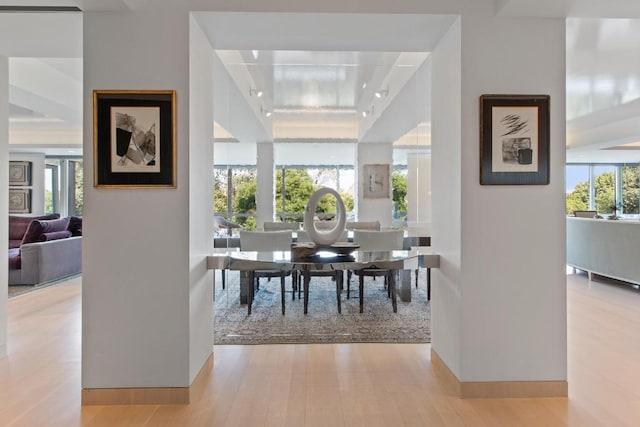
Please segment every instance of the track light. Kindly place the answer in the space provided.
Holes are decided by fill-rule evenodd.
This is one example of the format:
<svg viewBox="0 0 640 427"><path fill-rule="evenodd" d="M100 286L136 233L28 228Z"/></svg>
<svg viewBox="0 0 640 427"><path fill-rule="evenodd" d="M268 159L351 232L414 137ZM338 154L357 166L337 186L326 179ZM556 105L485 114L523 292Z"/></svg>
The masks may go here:
<svg viewBox="0 0 640 427"><path fill-rule="evenodd" d="M362 117L366 118L367 117L373 115L374 110L374 106L373 108L372 106L370 110L366 110L362 111Z"/></svg>
<svg viewBox="0 0 640 427"><path fill-rule="evenodd" d="M251 96L255 95L258 97L262 97L263 93L261 90L255 89L250 87L249 90L250 97Z"/></svg>
<svg viewBox="0 0 640 427"><path fill-rule="evenodd" d="M386 97L387 96L389 91L387 86L387 89L383 89L375 92L375 96L378 98Z"/></svg>
<svg viewBox="0 0 640 427"><path fill-rule="evenodd" d="M273 114L272 113L270 110L264 109L262 106L260 109L262 115L263 115L268 118L269 117Z"/></svg>

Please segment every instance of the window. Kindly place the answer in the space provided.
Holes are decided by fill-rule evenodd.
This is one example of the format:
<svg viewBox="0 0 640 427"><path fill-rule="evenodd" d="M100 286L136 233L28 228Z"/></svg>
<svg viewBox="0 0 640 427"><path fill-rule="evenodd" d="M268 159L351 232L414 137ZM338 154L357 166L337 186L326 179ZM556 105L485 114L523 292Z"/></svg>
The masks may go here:
<svg viewBox="0 0 640 427"><path fill-rule="evenodd" d="M616 179L616 167L607 165L604 166L598 165L593 167L594 197L595 205L595 209L598 213L605 214L612 214L614 210L614 204L616 199L615 195Z"/></svg>
<svg viewBox="0 0 640 427"><path fill-rule="evenodd" d="M593 210L589 203L590 197L590 188L589 184L590 180L590 169L589 165L566 165L566 213L571 215L574 211L589 210Z"/></svg>
<svg viewBox="0 0 640 427"><path fill-rule="evenodd" d="M245 229L256 229L256 192L257 188L256 179L256 168L249 166L216 166L214 169L214 214L223 216L230 221L239 224ZM231 234L231 229L227 231Z"/></svg>
<svg viewBox="0 0 640 427"><path fill-rule="evenodd" d="M590 165L566 165L566 213L570 214L576 210L595 210L601 215L621 215L625 217L640 215L640 165L636 164L610 165L592 164Z"/></svg>
<svg viewBox="0 0 640 427"><path fill-rule="evenodd" d="M45 166L45 214L52 214L60 211L59 202L59 166L56 164L47 164Z"/></svg>
<svg viewBox="0 0 640 427"><path fill-rule="evenodd" d="M348 218L354 218L354 168L350 166L312 166L277 166L275 199L276 215L282 222L302 222L306 204L312 194L321 187L328 187L338 191L344 203ZM335 199L326 195L319 203L318 215L319 219L332 219L336 212Z"/></svg>
<svg viewBox="0 0 640 427"><path fill-rule="evenodd" d="M58 213L62 216L83 216L83 160L79 158L47 157L45 160L45 213Z"/></svg>

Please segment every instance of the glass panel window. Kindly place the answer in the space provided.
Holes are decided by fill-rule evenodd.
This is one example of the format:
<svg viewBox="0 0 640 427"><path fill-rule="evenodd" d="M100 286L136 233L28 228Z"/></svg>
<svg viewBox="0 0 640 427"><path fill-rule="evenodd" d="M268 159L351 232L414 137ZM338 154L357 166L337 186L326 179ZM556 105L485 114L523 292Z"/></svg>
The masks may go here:
<svg viewBox="0 0 640 427"><path fill-rule="evenodd" d="M640 196L640 165L626 165L622 167L622 214L629 215L636 215L640 214L639 204Z"/></svg>
<svg viewBox="0 0 640 427"><path fill-rule="evenodd" d="M574 211L589 210L589 190L590 170L589 165L567 165L566 170L566 213L571 215Z"/></svg>
<svg viewBox="0 0 640 427"><path fill-rule="evenodd" d="M407 216L407 211L408 171L407 167L395 167L392 174L392 180L393 216L394 224L403 224L403 227L406 226Z"/></svg>
<svg viewBox="0 0 640 427"><path fill-rule="evenodd" d="M68 174L69 178L69 215L78 216L83 216L83 160L71 160L68 162L69 166L69 170Z"/></svg>
<svg viewBox="0 0 640 427"><path fill-rule="evenodd" d="M310 167L281 167L276 170L276 215L282 222L302 222L307 201L315 191L322 187L327 187L338 191L345 205L346 215L348 219L354 218L354 171L352 167L327 166L323 167L314 166ZM334 218L336 213L336 205L334 197L327 195L320 200L316 214L319 219L329 220Z"/></svg>
<svg viewBox="0 0 640 427"><path fill-rule="evenodd" d="M596 209L599 214L613 214L616 209L615 185L616 181L616 167L609 165L599 165L593 167L594 186L595 206Z"/></svg>
<svg viewBox="0 0 640 427"><path fill-rule="evenodd" d="M55 164L46 164L45 173L45 214L49 214L59 212L59 167Z"/></svg>
<svg viewBox="0 0 640 427"><path fill-rule="evenodd" d="M214 214L242 226L242 228L251 230L256 229L256 192L257 188L256 177L256 168L251 166L230 166L228 167L215 167L214 172ZM224 233L224 230L216 230L217 234ZM231 233L233 229L228 229L228 233Z"/></svg>

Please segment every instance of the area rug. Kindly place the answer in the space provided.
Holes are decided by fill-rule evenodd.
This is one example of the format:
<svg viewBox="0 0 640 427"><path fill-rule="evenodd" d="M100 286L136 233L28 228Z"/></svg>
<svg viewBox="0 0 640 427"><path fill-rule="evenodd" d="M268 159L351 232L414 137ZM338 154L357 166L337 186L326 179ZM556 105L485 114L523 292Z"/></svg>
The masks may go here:
<svg viewBox="0 0 640 427"><path fill-rule="evenodd" d="M220 275L217 271L214 311L214 344L228 345L296 343L430 343L430 305L427 299L426 270L421 270L418 289L412 281L412 295L411 302L398 301L397 313L393 312L391 302L384 287L382 278L365 278L364 313L359 313L357 278L352 280L351 299L346 299L346 289L342 293L342 313L338 315L334 281L327 277L312 277L309 296L308 315L303 314L303 301L297 298L292 301L291 278L286 278L286 315L281 314L280 279L262 279L253 303L251 316L247 314L247 305L239 303L239 272L228 272L226 289L222 291Z"/></svg>

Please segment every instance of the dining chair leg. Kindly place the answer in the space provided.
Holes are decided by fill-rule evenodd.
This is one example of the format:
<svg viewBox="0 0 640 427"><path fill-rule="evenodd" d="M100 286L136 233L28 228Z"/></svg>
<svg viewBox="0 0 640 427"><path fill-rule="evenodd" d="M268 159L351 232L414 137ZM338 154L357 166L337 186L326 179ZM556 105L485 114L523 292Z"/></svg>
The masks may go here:
<svg viewBox="0 0 640 427"><path fill-rule="evenodd" d="M221 270L222 282L222 289L225 290L226 284L226 270L224 269Z"/></svg>
<svg viewBox="0 0 640 427"><path fill-rule="evenodd" d="M336 273L335 278L336 287L337 305L338 313L341 314L341 293L343 277L342 271L340 271Z"/></svg>
<svg viewBox="0 0 640 427"><path fill-rule="evenodd" d="M430 300L431 284L431 273L430 268L427 268L427 297L428 301Z"/></svg>
<svg viewBox="0 0 640 427"><path fill-rule="evenodd" d="M391 291L388 282L387 276L385 274L384 279L384 283L385 287L387 290L388 298L392 297L391 296ZM375 279L375 276L374 277Z"/></svg>
<svg viewBox="0 0 640 427"><path fill-rule="evenodd" d="M396 275L397 271L396 270L392 270L389 275L388 280L388 285L390 289L393 311L395 313L397 313L397 308L396 287Z"/></svg>
<svg viewBox="0 0 640 427"><path fill-rule="evenodd" d="M281 277L281 299L282 311L282 315L285 315L285 276L284 273Z"/></svg>
<svg viewBox="0 0 640 427"><path fill-rule="evenodd" d="M419 274L419 270L417 267L415 270L415 284L416 290L418 287Z"/></svg>
<svg viewBox="0 0 640 427"><path fill-rule="evenodd" d="M291 274L292 274L292 300L295 300L295 296L297 291L298 285L298 272L295 270L293 270Z"/></svg>
<svg viewBox="0 0 640 427"><path fill-rule="evenodd" d="M307 314L308 310L309 289L310 279L310 275L307 271L303 273L304 283L304 314Z"/></svg>
<svg viewBox="0 0 640 427"><path fill-rule="evenodd" d="M251 315L252 306L253 298L255 290L254 277L253 271L248 271L248 278L249 288L247 293L247 297L248 315Z"/></svg>
<svg viewBox="0 0 640 427"><path fill-rule="evenodd" d="M363 304L364 284L364 275L360 275L359 278L359 303L360 313L363 313Z"/></svg>

